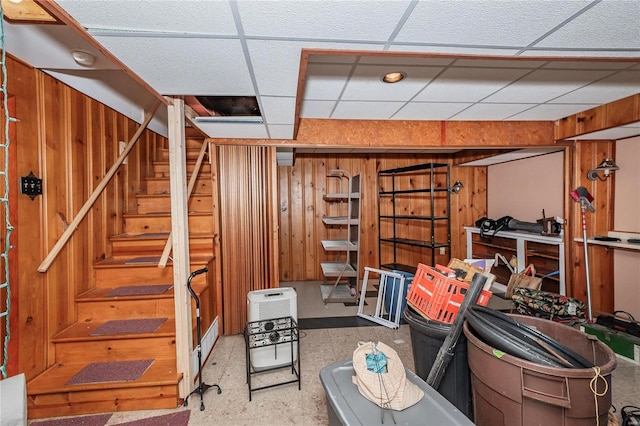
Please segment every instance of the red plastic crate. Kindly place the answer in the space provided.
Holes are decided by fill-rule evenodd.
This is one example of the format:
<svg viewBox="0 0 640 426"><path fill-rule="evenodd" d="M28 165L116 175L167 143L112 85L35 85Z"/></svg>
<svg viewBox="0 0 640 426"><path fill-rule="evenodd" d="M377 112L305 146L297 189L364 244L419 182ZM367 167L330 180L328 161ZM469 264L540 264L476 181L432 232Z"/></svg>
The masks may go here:
<svg viewBox="0 0 640 426"><path fill-rule="evenodd" d="M425 318L449 324L453 323L466 293L469 288L469 284L443 275L440 271L445 273L452 272L449 268L439 265L434 268L418 263L417 271L407 296L407 303ZM492 294L490 291L482 290L476 302L480 306L486 306Z"/></svg>

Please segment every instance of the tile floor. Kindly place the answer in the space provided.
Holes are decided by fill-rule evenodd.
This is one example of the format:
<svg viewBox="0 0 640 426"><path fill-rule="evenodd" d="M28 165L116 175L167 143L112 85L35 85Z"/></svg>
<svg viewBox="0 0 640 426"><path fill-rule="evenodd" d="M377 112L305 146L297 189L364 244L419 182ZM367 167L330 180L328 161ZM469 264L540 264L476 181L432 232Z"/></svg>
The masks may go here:
<svg viewBox="0 0 640 426"><path fill-rule="evenodd" d="M245 344L242 335L221 336L203 370L203 379L206 384L219 384L223 391L219 396L213 388L204 393L205 410L201 412L199 395L192 396L186 409L180 406L177 410L191 409L190 425L300 425L327 425L328 421L325 394L319 375L320 369L334 362L350 358L359 341L383 341L397 351L406 367L414 371L409 325L403 325L397 330L375 325L375 326L300 330L301 390L295 383L253 392L251 403L246 381ZM618 364L612 375L613 404L619 411L625 405L640 406L640 366L622 358L618 358ZM170 413L176 410L154 410L114 413L108 424L113 425L157 415ZM289 368L275 372L269 372L254 376L255 387L283 381L291 377ZM298 300L299 315L303 315L304 301Z"/></svg>

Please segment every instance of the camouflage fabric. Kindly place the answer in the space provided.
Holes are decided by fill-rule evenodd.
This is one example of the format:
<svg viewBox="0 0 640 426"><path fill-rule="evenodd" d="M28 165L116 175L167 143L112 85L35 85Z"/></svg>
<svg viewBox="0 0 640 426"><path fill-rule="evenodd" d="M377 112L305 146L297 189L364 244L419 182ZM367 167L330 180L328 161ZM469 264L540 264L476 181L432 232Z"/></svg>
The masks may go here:
<svg viewBox="0 0 640 426"><path fill-rule="evenodd" d="M519 314L554 320L558 322L567 322L583 320L586 318L585 312L586 308L585 303L576 299L558 294L539 290L518 287L513 289L512 299L514 303L515 309Z"/></svg>

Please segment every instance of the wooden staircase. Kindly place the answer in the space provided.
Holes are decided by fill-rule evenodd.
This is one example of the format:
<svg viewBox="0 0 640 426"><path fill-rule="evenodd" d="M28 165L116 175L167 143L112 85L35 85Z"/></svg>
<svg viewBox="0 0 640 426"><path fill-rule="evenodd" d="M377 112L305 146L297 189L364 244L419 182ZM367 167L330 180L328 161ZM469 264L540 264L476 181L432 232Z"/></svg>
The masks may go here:
<svg viewBox="0 0 640 426"><path fill-rule="evenodd" d="M175 312L172 288L157 294L144 294L146 290L173 285L173 270L170 259L165 268L159 268L158 264L171 229L168 149L162 149L153 165L153 176L146 178L146 191L137 195L137 212L124 214L124 233L110 237L111 256L93 265L93 287L75 298L77 321L56 334L51 341L55 360L52 366L28 382L28 418L38 418L130 410L172 408L181 404L178 384L183 375L176 370L176 351ZM210 165L205 160L200 170L188 207L189 215L190 271L212 265L214 245L211 170ZM141 360L154 360L137 380L74 384L67 383L88 364ZM95 335L97 330L109 321L121 323L125 320L150 320L167 318L155 331ZM211 273L195 276L191 284L202 301L211 296L209 280ZM202 139L187 139L188 180L203 143ZM210 324L214 316L214 303L201 303L201 314L204 328ZM139 289L133 292L116 290L124 288ZM118 295L109 295L115 291ZM195 318L192 322L195 330Z"/></svg>

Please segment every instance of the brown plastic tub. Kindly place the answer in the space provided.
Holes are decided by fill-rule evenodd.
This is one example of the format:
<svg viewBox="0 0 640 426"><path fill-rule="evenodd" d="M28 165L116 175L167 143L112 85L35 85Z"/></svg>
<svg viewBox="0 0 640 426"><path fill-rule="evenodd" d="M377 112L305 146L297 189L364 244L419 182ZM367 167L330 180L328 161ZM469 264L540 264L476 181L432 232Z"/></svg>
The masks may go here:
<svg viewBox="0 0 640 426"><path fill-rule="evenodd" d="M596 375L594 369L574 369L549 367L524 360L507 354L503 354L479 339L465 321L464 332L467 338L468 359L471 376L475 422L479 426L520 426L547 425L562 426L595 425L597 416L601 425L607 425L607 414L611 406L611 373L617 365L614 352L594 337L566 325L534 317L511 315L517 320L536 328L541 332L567 346L598 366L603 377L597 380L597 392L605 395L597 397L597 409L590 383Z"/></svg>

